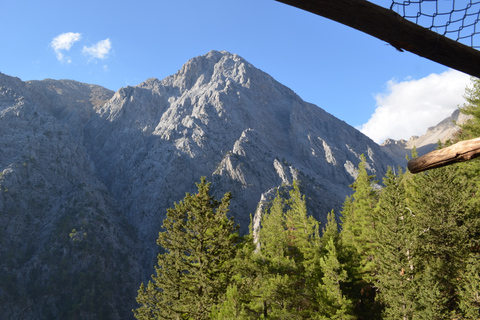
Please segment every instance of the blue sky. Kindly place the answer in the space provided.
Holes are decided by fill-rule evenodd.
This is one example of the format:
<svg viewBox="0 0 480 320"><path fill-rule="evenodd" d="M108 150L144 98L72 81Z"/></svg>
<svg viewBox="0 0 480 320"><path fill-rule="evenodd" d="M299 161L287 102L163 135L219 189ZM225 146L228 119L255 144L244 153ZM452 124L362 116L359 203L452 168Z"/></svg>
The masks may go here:
<svg viewBox="0 0 480 320"><path fill-rule="evenodd" d="M293 90L306 101L313 103L340 119L361 130L377 142L381 142L388 137L399 139L421 134L450 114L459 104L463 104L462 93L470 81L467 75L452 71L446 67L406 52L401 53L382 41L332 21L272 0L198 0L76 1L0 0L0 72L26 80L69 79L100 85L115 91L127 85L136 85L151 77L162 79L178 71L187 60L212 50L225 50L239 55ZM379 5L389 8L391 1L376 0Z"/></svg>

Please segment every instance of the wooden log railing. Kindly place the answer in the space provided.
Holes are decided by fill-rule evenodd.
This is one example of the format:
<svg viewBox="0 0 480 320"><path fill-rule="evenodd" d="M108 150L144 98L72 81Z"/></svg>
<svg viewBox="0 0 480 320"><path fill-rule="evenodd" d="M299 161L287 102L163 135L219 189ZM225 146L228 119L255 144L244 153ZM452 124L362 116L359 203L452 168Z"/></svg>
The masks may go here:
<svg viewBox="0 0 480 320"><path fill-rule="evenodd" d="M451 146L436 150L414 159L410 160L407 165L409 172L416 173L453 164L454 163L462 162L470 160L480 156L480 138L474 138L476 139L461 141Z"/></svg>

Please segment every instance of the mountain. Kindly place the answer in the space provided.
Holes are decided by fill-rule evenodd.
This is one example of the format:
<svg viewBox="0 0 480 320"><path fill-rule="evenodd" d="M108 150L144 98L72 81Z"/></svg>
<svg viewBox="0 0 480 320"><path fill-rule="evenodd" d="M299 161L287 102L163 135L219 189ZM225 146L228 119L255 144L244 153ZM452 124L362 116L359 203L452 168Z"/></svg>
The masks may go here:
<svg viewBox="0 0 480 320"><path fill-rule="evenodd" d="M452 114L452 115L446 118L436 125L429 128L425 134L421 136L413 136L407 141L402 139L402 140L387 139L381 146L383 151L389 154L394 158L403 166L407 165L406 154L411 158L411 150L415 147L419 156L423 155L436 149L439 141L443 143L450 139L454 138L455 134L460 130L458 124L464 124L470 117L460 113L460 109L456 109Z"/></svg>
<svg viewBox="0 0 480 320"><path fill-rule="evenodd" d="M313 104L305 102L295 93L237 55L226 52L212 51L187 62L177 73L162 80L151 78L136 86L122 88L115 93L101 87L68 80L26 81L0 74L0 284L0 313L11 319L96 319L131 319L137 288L152 272L158 248L155 242L167 209L183 198L186 192L194 192L201 175L212 181L212 191L218 198L228 191L233 193L230 213L240 225L242 233L248 232L251 214L257 224L262 206L281 188L288 188L294 180L299 180L302 193L306 194L309 212L324 224L328 212L333 208L338 213L354 179L361 154L366 156L370 172L381 178L389 166L396 165L397 160L366 136Z"/></svg>
<svg viewBox="0 0 480 320"><path fill-rule="evenodd" d="M122 211L103 183L97 178L83 142L83 127L92 116L96 107L105 103L114 93L102 88L70 81L44 81L23 82L16 78L0 75L0 295L0 313L4 319L63 319L90 318L89 313L94 312L98 315L107 314L118 319L129 312L134 301L131 290L144 275L137 256L138 240L130 225L123 216Z"/></svg>

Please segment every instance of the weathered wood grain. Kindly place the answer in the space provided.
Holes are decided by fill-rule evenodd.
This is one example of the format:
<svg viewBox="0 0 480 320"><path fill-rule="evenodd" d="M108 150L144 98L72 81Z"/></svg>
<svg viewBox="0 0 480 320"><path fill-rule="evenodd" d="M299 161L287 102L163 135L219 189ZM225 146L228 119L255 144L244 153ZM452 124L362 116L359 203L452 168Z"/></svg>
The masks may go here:
<svg viewBox="0 0 480 320"><path fill-rule="evenodd" d="M435 168L446 166L455 163L467 161L480 156L480 137L475 139L469 140L459 142L451 146L441 149L433 151L422 156L409 161L407 166L410 172L416 173Z"/></svg>

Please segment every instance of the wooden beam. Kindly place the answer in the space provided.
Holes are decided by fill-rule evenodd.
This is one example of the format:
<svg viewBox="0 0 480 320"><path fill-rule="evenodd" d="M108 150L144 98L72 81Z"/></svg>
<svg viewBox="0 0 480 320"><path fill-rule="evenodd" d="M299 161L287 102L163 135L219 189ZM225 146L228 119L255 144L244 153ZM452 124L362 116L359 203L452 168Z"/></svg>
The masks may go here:
<svg viewBox="0 0 480 320"><path fill-rule="evenodd" d="M480 79L480 52L472 48L427 29L405 19L391 10L379 6L365 0L275 0L293 6L341 23L373 36L390 44L400 51L405 50L441 64L476 77Z"/></svg>
<svg viewBox="0 0 480 320"><path fill-rule="evenodd" d="M451 146L441 149L433 151L422 156L411 160L408 162L407 166L410 172L416 173L435 168L446 166L455 163L467 161L480 156L480 138L469 140L461 141Z"/></svg>

